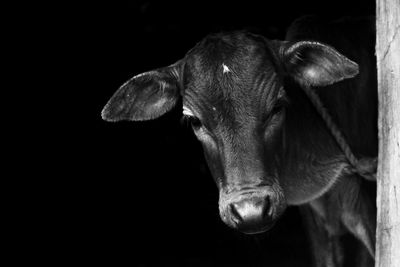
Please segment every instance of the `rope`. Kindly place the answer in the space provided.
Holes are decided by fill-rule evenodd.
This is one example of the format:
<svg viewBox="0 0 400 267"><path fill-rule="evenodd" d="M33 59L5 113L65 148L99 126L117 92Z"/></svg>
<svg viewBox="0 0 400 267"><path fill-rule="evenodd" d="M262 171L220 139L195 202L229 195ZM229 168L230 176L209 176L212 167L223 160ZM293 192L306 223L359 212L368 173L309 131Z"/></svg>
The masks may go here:
<svg viewBox="0 0 400 267"><path fill-rule="evenodd" d="M377 158L364 158L358 159L353 153L350 147L346 141L342 133L337 126L333 121L327 109L323 105L318 95L314 92L310 86L304 86L303 89L306 94L320 115L341 149L345 155L349 162L353 167L352 171L356 172L361 176L369 180L376 181Z"/></svg>

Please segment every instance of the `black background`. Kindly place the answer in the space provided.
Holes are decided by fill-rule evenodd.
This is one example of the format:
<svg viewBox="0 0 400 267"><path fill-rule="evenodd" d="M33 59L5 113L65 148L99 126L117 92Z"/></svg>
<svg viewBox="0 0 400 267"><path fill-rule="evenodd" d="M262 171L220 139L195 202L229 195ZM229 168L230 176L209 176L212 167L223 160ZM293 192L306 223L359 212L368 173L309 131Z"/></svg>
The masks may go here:
<svg viewBox="0 0 400 267"><path fill-rule="evenodd" d="M91 264L150 266L310 266L308 243L297 208L289 207L281 219L271 231L257 236L244 235L228 228L219 218L218 205L218 192L205 164L200 145L187 125L180 123L181 111L180 106L158 120L136 123L130 122L108 123L101 120L100 113L104 105L121 84L134 75L156 68L169 65L182 58L188 50L209 33L227 30L243 29L262 34L271 39L282 39L286 29L294 19L302 15L313 14L334 18L345 16L374 15L375 8L374 1L333 0L329 1L206 1L125 1L64 6L58 9L63 15L61 19L68 34L59 39L67 44L59 53L69 72L62 75L69 87L66 93L73 101L68 103L69 120L61 123L62 138L52 141L59 151L61 147L66 152L59 158L54 155L54 195L62 194L63 202L59 220L63 226L53 232L54 250L61 254L55 262L69 261ZM57 9L51 16L58 17Z"/></svg>

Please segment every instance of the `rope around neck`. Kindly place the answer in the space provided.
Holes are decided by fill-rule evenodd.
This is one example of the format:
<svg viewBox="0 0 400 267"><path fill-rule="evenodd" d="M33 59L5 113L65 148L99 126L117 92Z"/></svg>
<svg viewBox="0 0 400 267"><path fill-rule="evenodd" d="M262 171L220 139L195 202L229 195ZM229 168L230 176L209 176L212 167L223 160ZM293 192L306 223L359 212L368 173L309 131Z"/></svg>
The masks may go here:
<svg viewBox="0 0 400 267"><path fill-rule="evenodd" d="M304 86L303 89L306 94L320 115L341 149L352 166L353 167L352 171L357 173L361 176L368 180L376 181L377 158L364 158L358 159L353 153L350 147L346 141L342 133L337 126L333 121L327 109L323 105L319 97L315 92L310 86Z"/></svg>

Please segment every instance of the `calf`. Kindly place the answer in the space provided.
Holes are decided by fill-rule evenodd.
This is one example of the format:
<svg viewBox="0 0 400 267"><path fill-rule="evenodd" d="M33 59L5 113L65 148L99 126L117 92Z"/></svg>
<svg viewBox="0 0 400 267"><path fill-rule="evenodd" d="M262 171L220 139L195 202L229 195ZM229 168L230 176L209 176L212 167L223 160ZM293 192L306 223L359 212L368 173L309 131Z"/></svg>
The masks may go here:
<svg viewBox="0 0 400 267"><path fill-rule="evenodd" d="M270 229L284 211L287 205L299 205L310 233L315 265L320 266L341 266L347 262L346 255L370 255L355 260L352 265L373 266L375 234L374 184L355 174L342 151L302 89L312 86L340 128L356 155L374 157L377 153L377 106L374 49L374 21L367 19L344 19L333 22L326 22L313 17L306 17L295 21L289 29L285 41L273 40L245 32L232 32L209 35L188 52L183 59L170 66L137 75L120 87L104 108L101 116L108 121L130 120L134 121L155 119L169 111L182 99L184 117L190 121L194 132L203 147L206 160L220 192L219 203L220 216L227 225L247 234L259 233ZM342 237L346 232L357 238L356 247L351 252L342 243Z"/></svg>

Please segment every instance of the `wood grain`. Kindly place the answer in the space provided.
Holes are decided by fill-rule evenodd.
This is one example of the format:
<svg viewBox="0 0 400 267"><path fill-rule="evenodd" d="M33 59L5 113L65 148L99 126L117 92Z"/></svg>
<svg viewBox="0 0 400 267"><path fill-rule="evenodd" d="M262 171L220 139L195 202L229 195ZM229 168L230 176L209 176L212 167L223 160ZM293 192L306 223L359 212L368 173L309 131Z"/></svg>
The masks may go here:
<svg viewBox="0 0 400 267"><path fill-rule="evenodd" d="M379 156L377 186L377 209L378 207L377 219L376 266L383 267L396 267L400 266L400 0L377 0L376 4L376 19L377 33L376 48L378 79L379 111L379 119L378 123L379 131Z"/></svg>

